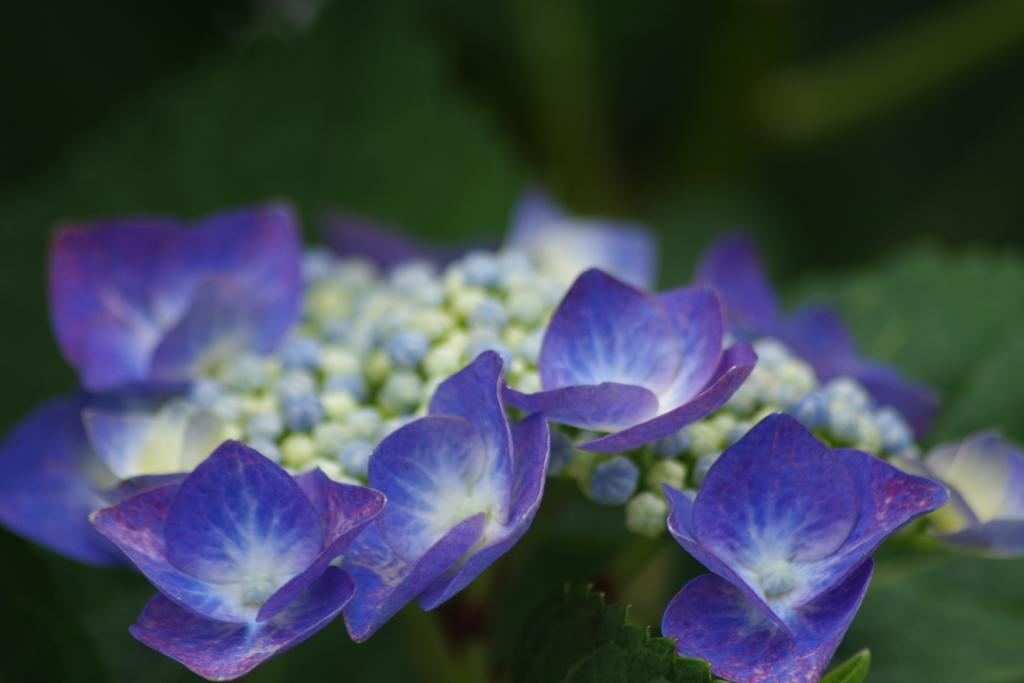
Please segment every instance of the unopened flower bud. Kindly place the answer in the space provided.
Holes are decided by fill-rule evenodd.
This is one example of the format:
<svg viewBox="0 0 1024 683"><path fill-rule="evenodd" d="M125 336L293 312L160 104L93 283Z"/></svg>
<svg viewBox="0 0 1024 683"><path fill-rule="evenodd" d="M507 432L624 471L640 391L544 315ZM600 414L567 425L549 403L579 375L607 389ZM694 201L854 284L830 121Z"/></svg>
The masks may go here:
<svg viewBox="0 0 1024 683"><path fill-rule="evenodd" d="M638 535L654 539L664 532L669 509L665 500L649 492L642 492L627 503L625 508L626 526L629 531Z"/></svg>
<svg viewBox="0 0 1024 683"><path fill-rule="evenodd" d="M591 499L600 504L609 505L623 505L628 501L635 491L639 477L639 469L633 461L624 455L618 455L595 466L589 481L589 490Z"/></svg>

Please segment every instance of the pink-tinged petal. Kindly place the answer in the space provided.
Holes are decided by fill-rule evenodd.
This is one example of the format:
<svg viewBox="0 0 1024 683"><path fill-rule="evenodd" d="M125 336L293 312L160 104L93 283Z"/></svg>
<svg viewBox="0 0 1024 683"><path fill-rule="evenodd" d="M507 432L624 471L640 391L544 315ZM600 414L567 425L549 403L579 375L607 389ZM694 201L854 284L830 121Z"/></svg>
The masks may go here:
<svg viewBox="0 0 1024 683"><path fill-rule="evenodd" d="M1024 556L1024 520L1009 520L999 519L966 528L956 532L944 534L935 534L936 537L957 549L973 554L989 557L1017 557Z"/></svg>
<svg viewBox="0 0 1024 683"><path fill-rule="evenodd" d="M693 506L693 524L697 541L728 564L755 567L767 559L820 560L840 548L849 536L857 520L857 492L841 461L793 418L781 413L764 418L742 439L725 451L707 473Z"/></svg>
<svg viewBox="0 0 1024 683"><path fill-rule="evenodd" d="M419 598L419 605L426 610L433 609L449 599L468 585L485 569L515 544L527 531L538 508L542 497L550 449L550 436L545 417L539 413L526 418L512 427L515 467L514 509L507 525L495 534L489 533L486 545L467 558L464 564L456 565L426 588Z"/></svg>
<svg viewBox="0 0 1024 683"><path fill-rule="evenodd" d="M578 385L596 385L606 382L643 387L659 395L676 378L682 363L680 333L671 315L652 297L596 269L591 269L579 276L553 315L545 335L539 359L539 369L542 387L546 390Z"/></svg>
<svg viewBox="0 0 1024 683"><path fill-rule="evenodd" d="M771 334L777 323L779 315L778 303L756 248L749 236L740 232L721 236L705 249L700 258L696 271L695 283L715 288L720 295L730 331L734 334L748 338Z"/></svg>
<svg viewBox="0 0 1024 683"><path fill-rule="evenodd" d="M588 268L599 268L634 286L649 290L654 286L657 269L657 245L654 233L639 224L599 218L575 218L570 216L547 195L537 190L529 190L523 194L514 210L506 244L528 251L542 269L557 276L567 284Z"/></svg>
<svg viewBox="0 0 1024 683"><path fill-rule="evenodd" d="M486 521L484 514L477 514L457 524L413 563L405 562L387 545L376 524L371 524L352 544L344 556L343 568L351 575L356 584L356 594L345 610L346 627L351 638L358 643L364 641L437 578L463 557L481 539Z"/></svg>
<svg viewBox="0 0 1024 683"><path fill-rule="evenodd" d="M179 607L162 595L157 595L148 602L137 622L130 630L138 640L183 664L196 673L210 680L232 680L245 674L263 662L302 642L331 621L349 601L354 591L354 584L345 572L335 567L330 567L286 609L270 620L259 624L234 624L203 619Z"/></svg>
<svg viewBox="0 0 1024 683"><path fill-rule="evenodd" d="M278 590L262 605L257 615L257 621L263 621L274 616L289 604L326 570L330 563L344 552L350 544L376 517L384 507L386 497L381 493L365 487L341 484L330 480L319 468L297 477L296 481L313 504L323 523L325 543L324 549L310 565Z"/></svg>
<svg viewBox="0 0 1024 683"><path fill-rule="evenodd" d="M291 476L271 461L238 441L226 441L181 484L166 514L164 529L167 558L178 568L203 581L246 584L253 575L266 575L279 587L311 564L324 548L324 532L322 522L311 502Z"/></svg>
<svg viewBox="0 0 1024 683"><path fill-rule="evenodd" d="M506 387L503 394L508 404L530 413L542 413L552 421L580 428L601 431L616 431L642 423L657 415L659 402L654 393L642 387L606 382L596 385L579 385L528 394Z"/></svg>
<svg viewBox="0 0 1024 683"><path fill-rule="evenodd" d="M89 514L106 503L89 474L103 471L103 466L91 449L81 418L82 403L72 399L58 399L36 408L13 429L0 448L0 523L16 533L82 562L99 565L117 565L126 562L121 552L88 523Z"/></svg>
<svg viewBox="0 0 1024 683"><path fill-rule="evenodd" d="M685 426L705 417L722 407L750 374L757 361L757 356L747 344L739 343L725 351L709 386L690 401L668 412L626 429L582 444L578 448L598 453L610 454L622 452L665 437L677 432ZM509 404L515 405L510 399Z"/></svg>
<svg viewBox="0 0 1024 683"><path fill-rule="evenodd" d="M232 623L245 623L251 620L253 610L247 610L228 586L206 583L174 566L167 557L167 548L164 539L164 520L179 488L179 484L171 484L137 494L112 507L98 510L91 515L90 520L96 529L120 547L136 566L162 593L179 606L203 618Z"/></svg>
<svg viewBox="0 0 1024 683"><path fill-rule="evenodd" d="M489 505L493 499L485 478L487 459L483 443L474 427L468 422L459 418L443 416L429 416L415 421L391 434L376 449L369 461L368 486L385 494L388 501L377 522L384 539L397 555L407 562L413 563L456 525L470 515L481 511L480 507L469 505L470 499L483 505Z"/></svg>
<svg viewBox="0 0 1024 683"><path fill-rule="evenodd" d="M478 356L466 367L445 381L437 388L430 404L429 414L459 417L474 426L485 447L486 462L484 474L493 492L498 497L494 501L504 514L498 522L505 524L511 507L512 457L510 428L501 398L503 379L503 361L500 355L493 351L486 351Z"/></svg>
<svg viewBox="0 0 1024 683"><path fill-rule="evenodd" d="M788 633L761 614L733 585L715 575L703 575L691 581L671 601L663 617L662 634L677 639L677 652L683 656L697 657L708 661L714 674L739 683L812 683L818 680L843 637L863 599L873 568L872 560L868 559L843 583L793 614L790 621L792 632Z"/></svg>
<svg viewBox="0 0 1024 683"><path fill-rule="evenodd" d="M706 287L689 287L677 289L657 295L656 298L675 320L682 342L682 362L679 373L668 389L660 397L660 412L665 413L686 403L698 394L711 381L723 354L722 344L724 332L724 325L720 300L714 290Z"/></svg>

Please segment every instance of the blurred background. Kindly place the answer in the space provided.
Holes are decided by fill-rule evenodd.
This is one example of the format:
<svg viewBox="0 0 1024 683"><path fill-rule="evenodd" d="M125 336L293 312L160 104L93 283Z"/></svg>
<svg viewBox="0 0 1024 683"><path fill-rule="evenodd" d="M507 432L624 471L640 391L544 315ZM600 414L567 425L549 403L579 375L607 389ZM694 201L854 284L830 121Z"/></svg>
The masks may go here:
<svg viewBox="0 0 1024 683"><path fill-rule="evenodd" d="M0 305L5 321L0 358L0 429L6 431L37 402L75 386L48 328L44 271L48 236L56 221L142 213L174 214L190 220L224 207L283 197L297 205L312 243L323 212L344 207L441 241L503 234L514 199L528 183L544 185L573 211L645 221L660 235L663 286L687 283L700 248L723 228L743 227L756 235L788 304L824 297L842 308L864 351L941 390L945 405L928 444L992 425L1024 438L1024 1L1004 0L472 0L51 0L0 3ZM151 589L133 574L87 569L0 533L0 681L186 681L184 670L135 644L125 630ZM981 581L961 566L903 591L868 600L848 639L877 651L873 680L1024 681L1024 565L1001 563ZM312 680L346 669L350 680L409 680L405 662L389 655L400 636L398 624L356 649L335 625L300 650L257 671L251 680ZM536 589L572 578L593 581L597 564L568 559ZM983 593L957 593L945 615L921 611L954 586ZM988 610L964 627L964 608Z"/></svg>

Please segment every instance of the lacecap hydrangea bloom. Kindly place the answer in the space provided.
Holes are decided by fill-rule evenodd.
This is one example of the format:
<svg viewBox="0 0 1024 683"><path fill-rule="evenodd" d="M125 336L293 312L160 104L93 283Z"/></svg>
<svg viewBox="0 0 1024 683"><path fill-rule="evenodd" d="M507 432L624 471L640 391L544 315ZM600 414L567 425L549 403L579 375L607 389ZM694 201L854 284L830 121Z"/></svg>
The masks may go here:
<svg viewBox="0 0 1024 683"><path fill-rule="evenodd" d="M149 601L131 632L135 637L207 678L225 681L243 675L263 661L300 642L333 619L350 600L355 588L350 576L331 563L380 512L386 499L383 494L366 488L335 483L318 470L293 478L278 466L239 442L227 441L178 484L168 484L133 495L114 506L94 512L91 519L96 528L117 545L161 592Z"/></svg>
<svg viewBox="0 0 1024 683"><path fill-rule="evenodd" d="M941 507L949 497L944 486L931 480L908 475L873 455L851 449L828 449L791 416L778 414L767 417L724 453L709 470L694 500L666 485L670 513L668 525L672 536L692 555L715 573L690 581L668 605L662 623L662 634L676 639L679 654L707 659L714 673L737 683L816 682L841 640L864 595L872 571L871 553L891 534L915 518Z"/></svg>
<svg viewBox="0 0 1024 683"><path fill-rule="evenodd" d="M942 444L936 447L923 459L897 458L892 462L908 472L937 479L950 489L950 500L944 507L928 516L932 529L937 538L958 549L970 553L996 557L1011 557L1024 555L1024 454L1018 447L1006 442L997 431L983 431L958 442Z"/></svg>

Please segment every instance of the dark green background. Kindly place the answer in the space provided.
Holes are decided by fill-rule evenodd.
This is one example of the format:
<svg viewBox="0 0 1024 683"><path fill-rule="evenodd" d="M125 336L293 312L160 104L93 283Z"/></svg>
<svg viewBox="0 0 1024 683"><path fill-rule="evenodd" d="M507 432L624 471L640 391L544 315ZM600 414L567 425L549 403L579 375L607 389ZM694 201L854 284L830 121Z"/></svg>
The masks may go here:
<svg viewBox="0 0 1024 683"><path fill-rule="evenodd" d="M47 236L57 220L129 213L170 213L192 219L225 206L283 197L296 203L312 241L320 213L335 206L358 210L439 240L502 234L515 196L527 182L543 182L576 211L622 216L650 223L662 242L662 284L687 282L699 248L723 227L743 226L757 234L789 304L824 295L843 309L864 350L941 389L946 401L930 442L994 424L1024 440L1024 5L1018 1L837 0L823 4L785 0L334 0L306 32L245 1L59 1L0 5L0 305L5 321L0 358L0 425L5 430L42 398L71 390L75 381L48 332L44 275ZM905 557L879 557L879 576L840 654L873 647L873 681L1024 682L1024 565L1016 561ZM0 681L177 681L187 677L182 668L135 643L125 630L153 589L133 573L84 568L0 531ZM505 661L528 608L567 580L596 581L637 605L636 620L657 624L658 609L696 568L672 545L658 552L661 592L639 596L616 584L610 557L624 542L620 514L575 501L571 491L551 498L515 571L515 602L499 608L495 661ZM251 676L251 680L409 680L417 667L400 620L360 647L348 642L340 622Z"/></svg>

